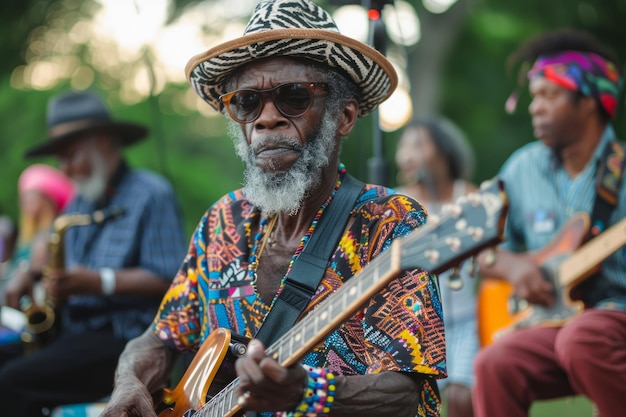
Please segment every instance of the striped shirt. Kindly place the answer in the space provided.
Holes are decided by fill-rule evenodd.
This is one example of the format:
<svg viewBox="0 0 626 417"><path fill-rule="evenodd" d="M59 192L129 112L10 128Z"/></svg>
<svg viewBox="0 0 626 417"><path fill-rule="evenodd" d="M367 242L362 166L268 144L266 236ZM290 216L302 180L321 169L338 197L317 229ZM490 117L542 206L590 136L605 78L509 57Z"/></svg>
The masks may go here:
<svg viewBox="0 0 626 417"><path fill-rule="evenodd" d="M123 209L123 215L108 220L101 225L76 226L69 228L65 234L65 268L79 265L95 270L105 267L116 269L133 268L143 268L168 281L174 277L186 253L186 243L179 207L172 188L166 180L149 171L129 169L123 162L113 180L105 206ZM64 309L64 328L72 332L79 332L111 328L116 336L129 339L142 333L151 322L159 306L161 297L91 295L71 295ZM102 208L78 195L67 207L65 213L91 213Z"/></svg>
<svg viewBox="0 0 626 417"><path fill-rule="evenodd" d="M552 150L539 141L529 143L512 154L503 166L499 175L504 182L506 193L511 203L505 233L507 240L503 245L507 249L515 251L529 251L541 249L550 242L573 214L583 211L591 213L596 197L596 188L595 181L598 164L607 143L617 140L613 127L608 125L591 159L582 172L574 178L570 178ZM602 277L588 279L589 283L585 283L584 302L589 306L626 310L626 248L622 248L607 258L602 267ZM619 194L618 203L610 218L610 225L626 217L626 193L623 186Z"/></svg>

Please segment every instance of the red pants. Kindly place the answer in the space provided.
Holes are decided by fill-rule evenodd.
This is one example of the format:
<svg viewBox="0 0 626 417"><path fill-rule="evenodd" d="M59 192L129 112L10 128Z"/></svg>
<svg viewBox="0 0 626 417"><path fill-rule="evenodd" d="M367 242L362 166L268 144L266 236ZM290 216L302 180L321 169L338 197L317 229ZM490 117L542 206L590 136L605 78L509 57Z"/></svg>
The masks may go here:
<svg viewBox="0 0 626 417"><path fill-rule="evenodd" d="M474 362L476 380L473 392L473 401L476 417L526 417L533 401L582 394L589 398L597 407L602 417L626 417L626 312L589 309L569 321L567 325L561 328L541 327L518 330L506 336L480 351Z"/></svg>

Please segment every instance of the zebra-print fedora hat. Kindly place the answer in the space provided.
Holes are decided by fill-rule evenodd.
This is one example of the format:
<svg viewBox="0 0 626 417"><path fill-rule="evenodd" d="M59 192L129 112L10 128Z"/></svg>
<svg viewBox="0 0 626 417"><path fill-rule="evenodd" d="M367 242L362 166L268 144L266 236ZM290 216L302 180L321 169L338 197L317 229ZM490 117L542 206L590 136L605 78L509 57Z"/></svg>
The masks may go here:
<svg viewBox="0 0 626 417"><path fill-rule="evenodd" d="M397 84L397 75L392 65L383 55L373 48L352 38L340 34L336 25L329 13L311 1L307 0L262 0L256 7L242 37L225 42L191 58L187 64L185 71L192 88L210 105L217 110L221 110L220 95L225 93L223 84L226 76L238 67L257 59L281 56L305 58L342 70L360 87L361 93L359 116L365 116L371 112L382 102L391 95Z"/></svg>

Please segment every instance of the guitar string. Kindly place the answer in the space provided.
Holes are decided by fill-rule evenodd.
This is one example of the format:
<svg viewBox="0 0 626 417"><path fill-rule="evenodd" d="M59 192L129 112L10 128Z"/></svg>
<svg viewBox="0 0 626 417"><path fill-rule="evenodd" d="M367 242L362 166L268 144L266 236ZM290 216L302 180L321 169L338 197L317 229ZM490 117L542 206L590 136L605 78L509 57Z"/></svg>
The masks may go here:
<svg viewBox="0 0 626 417"><path fill-rule="evenodd" d="M319 329L327 325L331 320L320 320L322 314L326 313L328 319L335 316L332 311L339 303L343 303L339 307L340 312L345 311L347 307L345 304L348 300L346 296L349 291L355 287L360 287L365 286L369 289L373 283L360 279L358 280L351 280L344 284L341 289L336 291L337 296L325 300L311 313L311 319L300 321L294 325L289 333L278 339L276 343L268 348L268 354L278 353L281 358L283 349L289 348L289 352L294 352L293 344L295 335L299 335L301 340L307 340L306 335L313 333L319 333ZM376 258L370 263L371 268L367 268L373 270L380 263L389 261L388 256ZM456 235L460 235L464 232L457 232ZM363 293L360 289L357 293ZM426 248L431 245L425 244ZM419 253L420 249L414 252Z"/></svg>
<svg viewBox="0 0 626 417"><path fill-rule="evenodd" d="M289 332L278 339L276 343L268 348L267 351L273 353L280 352L281 347L293 342L293 335L300 333L306 333L306 327L315 324L314 320L303 320L295 324ZM450 220L453 216L447 215L438 223L427 223L420 229L402 238L405 245L424 238L424 235L429 233L433 230L438 230ZM427 249L432 249L432 243L441 241L440 237L436 236L426 242L420 241L417 247L413 247L404 252L410 257L422 253ZM363 280L353 280L351 279L342 286L335 294L347 294L353 287L363 285ZM324 312L328 312L326 307L332 306L332 300L327 298L316 310L310 313L313 319ZM454 238L470 236L472 235L465 230L459 230L455 233L450 234L445 237ZM369 264L368 269L375 267L379 263L386 261L389 256L383 257L374 258ZM439 247L444 247L448 246L445 242ZM339 302L343 299L334 296ZM334 316L329 313L328 317Z"/></svg>
<svg viewBox="0 0 626 417"><path fill-rule="evenodd" d="M285 335L281 337L271 346L267 350L268 354L280 352L287 342L293 345L294 339L295 334L301 333L301 340L303 340L308 327L314 326L315 330L320 327L318 314L314 314L310 319L298 322L288 333L289 337ZM219 392L197 412L205 410L210 411L212 406L214 408L215 403L221 404L223 416L225 412L224 407L227 403L230 411L236 404L232 399L234 395L234 391L240 379L236 378ZM349 287L360 286L365 284L363 280L354 280L354 284ZM334 317L330 308L324 310L328 317ZM376 258L370 262L370 266L376 260L387 260L382 258ZM322 305L312 313L323 310ZM327 303L327 307L333 307L332 301ZM352 283L352 279L341 288L347 288L347 284ZM346 298L339 298L340 301L345 302ZM290 352L295 350L292 345ZM346 308L344 307L339 309L342 311ZM348 294L345 290L341 292ZM374 263L383 263L381 261Z"/></svg>
<svg viewBox="0 0 626 417"><path fill-rule="evenodd" d="M324 312L329 317L333 316L329 310L321 307L333 307L332 298L336 298L340 301L345 302L345 297L336 296L325 299L315 311L311 312L312 316L310 320L303 320L296 323L288 333L282 336L273 344L267 350L268 354L279 353L284 346L288 343L292 344L291 351L293 351L294 335L305 331L307 326L316 325L319 329L319 320L314 320ZM440 223L435 224L431 223L427 223L415 232L403 237L404 244L410 244L420 239L423 239L425 234L429 234L431 231L439 229L453 217L452 215L442 216ZM236 378L204 405L199 411L210 408L210 406L222 398L230 396L231 407L235 405L232 401L232 397L235 389L240 379ZM441 241L441 237L437 238L435 235L429 242L420 242L417 247L410 247L406 252L406 256L416 255L425 251L425 249L432 248L432 242L436 242ZM353 280L351 279L338 290L334 293L342 295L347 294L350 289L364 284L363 280ZM368 264L368 269L373 269L377 264L385 262L390 256L390 252L380 253L385 256L375 258ZM472 235L465 230L460 230L455 233L445 236L453 238ZM342 304L341 312L346 308ZM304 340L304 334L301 334L302 340ZM440 246L445 247L446 243ZM222 407L225 401L222 401Z"/></svg>
<svg viewBox="0 0 626 417"><path fill-rule="evenodd" d="M198 410L197 409L196 414L200 414L204 417L210 416L207 413L205 416L205 412L218 411L217 405L219 407L220 415L225 415L225 412L233 408L237 404L233 401L234 391L239 382L239 378L236 378L227 385L208 401ZM227 405L228 410L224 410Z"/></svg>
<svg viewBox="0 0 626 417"><path fill-rule="evenodd" d="M314 331L327 324L327 322L320 324L320 315L326 312L328 317L334 316L329 310L333 306L332 301L338 301L345 302L345 298L332 297L333 300L326 299L324 305L320 304L312 314L311 319L298 322L293 326L291 331L279 338L276 343L268 348L268 353L272 354L277 353L281 356L281 351L290 345L290 352L294 351L293 346L294 336L299 334L302 340L306 339L305 336L312 326ZM454 216L448 215L443 217L439 223L427 223L419 230L404 237L403 239L406 244L422 239L417 246L405 251L405 256L414 256L424 252L427 249L433 249L432 242L442 242L441 237L434 236L429 240L423 239L424 235L428 234L432 231L441 229ZM354 287L363 285L363 279L359 280L350 280L341 287L336 293L345 294ZM461 237L472 236L465 228L445 236L452 239ZM380 257L370 261L370 267L375 267L379 263L387 261L386 257ZM445 242L439 246L442 247L450 246ZM345 306L342 306L341 311L345 310ZM458 253L461 254L462 252L459 247ZM461 220L458 216L456 219Z"/></svg>

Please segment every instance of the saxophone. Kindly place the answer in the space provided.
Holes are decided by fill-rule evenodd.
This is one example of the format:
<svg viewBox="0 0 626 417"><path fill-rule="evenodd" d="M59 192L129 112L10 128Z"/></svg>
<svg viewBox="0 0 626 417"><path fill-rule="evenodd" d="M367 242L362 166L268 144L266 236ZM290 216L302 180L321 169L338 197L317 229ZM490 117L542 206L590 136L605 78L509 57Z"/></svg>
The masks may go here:
<svg viewBox="0 0 626 417"><path fill-rule="evenodd" d="M54 271L64 270L65 266L64 236L66 231L71 227L88 225L93 223L101 224L109 219L123 214L123 210L115 207L96 211L90 214L78 214L72 213L60 215L54 220L48 240L48 261L43 270L43 280L49 279L50 273ZM59 323L55 303L50 297L46 297L42 305L32 301L22 309L27 321L21 335L21 339L25 345L25 353L31 353L40 349L56 337L59 330Z"/></svg>

